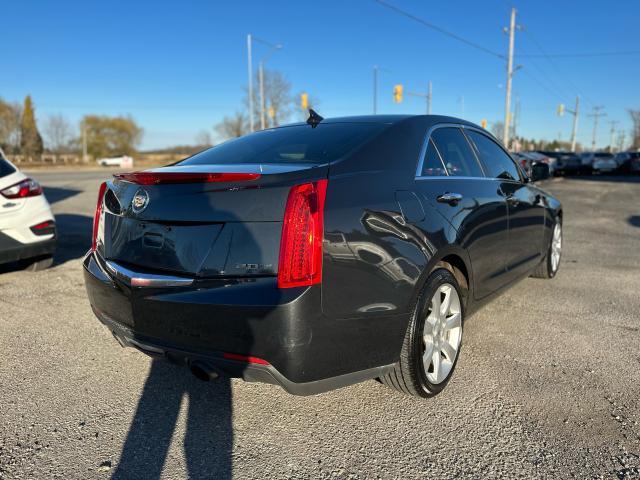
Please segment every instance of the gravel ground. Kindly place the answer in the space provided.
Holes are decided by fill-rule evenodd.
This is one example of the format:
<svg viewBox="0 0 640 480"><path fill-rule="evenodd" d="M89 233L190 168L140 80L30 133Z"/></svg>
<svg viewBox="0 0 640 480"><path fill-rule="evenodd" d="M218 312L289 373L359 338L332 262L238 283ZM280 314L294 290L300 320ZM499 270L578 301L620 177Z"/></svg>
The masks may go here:
<svg viewBox="0 0 640 480"><path fill-rule="evenodd" d="M466 325L465 343L454 378L442 395L426 401L402 395L372 381L313 397L294 397L273 386L224 381L216 384L198 382L185 370L118 346L107 330L93 318L84 291L79 258L86 249L100 172L34 173L46 187L59 221L62 246L53 268L42 273L7 272L0 277L0 479L27 478L311 478L315 479L548 477L607 478L640 478L640 181L601 177L555 180L545 186L564 202L565 248L560 273L551 281L527 278L473 316Z"/></svg>

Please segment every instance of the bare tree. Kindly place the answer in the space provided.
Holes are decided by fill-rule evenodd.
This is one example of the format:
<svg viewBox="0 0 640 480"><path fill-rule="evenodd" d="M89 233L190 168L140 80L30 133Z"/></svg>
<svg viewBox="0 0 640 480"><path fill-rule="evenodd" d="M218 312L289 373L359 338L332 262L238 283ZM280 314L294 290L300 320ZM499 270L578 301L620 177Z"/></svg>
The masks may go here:
<svg viewBox="0 0 640 480"><path fill-rule="evenodd" d="M8 153L15 153L18 151L20 143L20 123L22 112L20 104L16 103L8 103L0 99L0 146Z"/></svg>
<svg viewBox="0 0 640 480"><path fill-rule="evenodd" d="M237 112L231 116L225 116L221 122L214 127L215 131L224 139L239 137L249 132L247 117L242 112Z"/></svg>
<svg viewBox="0 0 640 480"><path fill-rule="evenodd" d="M72 138L72 129L70 124L63 115L59 114L51 115L45 120L43 128L47 147L52 151L56 153L61 153L68 149L70 143Z"/></svg>
<svg viewBox="0 0 640 480"><path fill-rule="evenodd" d="M628 109L629 113L631 117L633 123L632 130L631 149L635 150L640 149L640 110Z"/></svg>
<svg viewBox="0 0 640 480"><path fill-rule="evenodd" d="M493 123L491 127L491 131L494 136L498 139L502 139L504 130L504 123L500 121L496 121L498 122Z"/></svg>
<svg viewBox="0 0 640 480"><path fill-rule="evenodd" d="M196 135L195 140L197 145L200 146L213 146L212 137L208 130L202 130Z"/></svg>
<svg viewBox="0 0 640 480"><path fill-rule="evenodd" d="M264 89L266 122L267 126L277 126L288 121L291 117L293 100L291 89L291 84L282 73L276 70L270 70L264 69ZM255 124L259 129L261 108L259 84L259 77L257 73L253 84L257 87L254 91L254 104ZM249 104L248 94L244 101L247 108Z"/></svg>

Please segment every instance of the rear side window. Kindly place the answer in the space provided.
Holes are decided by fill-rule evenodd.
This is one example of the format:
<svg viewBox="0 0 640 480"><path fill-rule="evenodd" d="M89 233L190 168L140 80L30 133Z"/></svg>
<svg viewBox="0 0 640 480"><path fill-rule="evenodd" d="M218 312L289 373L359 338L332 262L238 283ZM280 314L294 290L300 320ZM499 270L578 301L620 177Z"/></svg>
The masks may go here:
<svg viewBox="0 0 640 480"><path fill-rule="evenodd" d="M468 129L467 134L471 140L484 166L488 176L495 178L519 181L520 175L516 165L500 146L488 137L478 132Z"/></svg>
<svg viewBox="0 0 640 480"><path fill-rule="evenodd" d="M14 167L0 155L0 178L4 177L15 172L16 171Z"/></svg>
<svg viewBox="0 0 640 480"><path fill-rule="evenodd" d="M297 125L262 131L228 141L182 161L177 165L240 164L286 164L290 163L315 164L329 163L344 156L381 132L388 125L371 123L329 123L317 125L316 129L308 125Z"/></svg>
<svg viewBox="0 0 640 480"><path fill-rule="evenodd" d="M437 128L430 136L436 146L441 156L449 175L453 176L484 177L483 173L469 144L459 128L453 127Z"/></svg>
<svg viewBox="0 0 640 480"><path fill-rule="evenodd" d="M444 168L444 166L437 150L434 144L433 145L433 140L429 139L421 171L420 176L446 176L447 174Z"/></svg>

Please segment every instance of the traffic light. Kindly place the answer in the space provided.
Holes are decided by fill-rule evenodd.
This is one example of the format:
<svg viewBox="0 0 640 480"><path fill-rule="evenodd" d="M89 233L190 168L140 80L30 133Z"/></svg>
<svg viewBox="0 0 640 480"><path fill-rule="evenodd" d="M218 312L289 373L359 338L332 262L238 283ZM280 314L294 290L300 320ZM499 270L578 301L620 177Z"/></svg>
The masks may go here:
<svg viewBox="0 0 640 480"><path fill-rule="evenodd" d="M487 128L487 121L486 119L482 119L480 123L482 128L485 129Z"/></svg>
<svg viewBox="0 0 640 480"><path fill-rule="evenodd" d="M308 94L306 93L302 93L300 97L300 102L302 111L303 110L307 110L309 107Z"/></svg>
<svg viewBox="0 0 640 480"><path fill-rule="evenodd" d="M399 103L402 101L403 91L403 86L400 84L398 84L394 86L393 95L393 99L395 103Z"/></svg>
<svg viewBox="0 0 640 480"><path fill-rule="evenodd" d="M557 108L557 115L559 116L563 116L564 114L565 109L565 105L561 103L560 103Z"/></svg>
<svg viewBox="0 0 640 480"><path fill-rule="evenodd" d="M269 106L268 110L267 111L268 116L272 119L275 118L275 110L273 106Z"/></svg>

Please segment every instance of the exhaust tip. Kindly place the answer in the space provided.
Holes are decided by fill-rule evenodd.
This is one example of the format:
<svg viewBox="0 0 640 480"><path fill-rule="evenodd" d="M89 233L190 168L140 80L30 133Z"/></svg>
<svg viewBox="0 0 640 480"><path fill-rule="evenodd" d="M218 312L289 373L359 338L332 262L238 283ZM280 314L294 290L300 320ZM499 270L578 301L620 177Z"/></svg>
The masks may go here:
<svg viewBox="0 0 640 480"><path fill-rule="evenodd" d="M194 376L200 380L205 382L210 381L216 380L221 376L215 369L208 365L204 363L196 361L196 362L191 363L189 367L191 372Z"/></svg>

